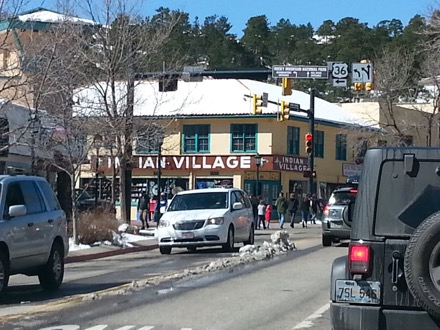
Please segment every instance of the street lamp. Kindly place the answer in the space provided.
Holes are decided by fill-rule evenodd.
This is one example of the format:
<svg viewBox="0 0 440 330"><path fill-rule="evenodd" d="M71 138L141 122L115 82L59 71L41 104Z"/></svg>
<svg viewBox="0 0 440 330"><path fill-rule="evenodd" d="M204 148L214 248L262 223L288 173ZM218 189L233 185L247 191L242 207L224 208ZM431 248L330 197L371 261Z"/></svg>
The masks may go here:
<svg viewBox="0 0 440 330"><path fill-rule="evenodd" d="M259 169L262 164L262 157L257 153L254 157L256 168L256 181L255 196L258 197L260 193L259 188Z"/></svg>
<svg viewBox="0 0 440 330"><path fill-rule="evenodd" d="M95 172L95 192L94 190L95 196L95 209L97 208L98 204L98 191L99 171L99 150L102 144L103 140L102 136L99 134L95 134L93 141L94 145L96 149L96 153Z"/></svg>

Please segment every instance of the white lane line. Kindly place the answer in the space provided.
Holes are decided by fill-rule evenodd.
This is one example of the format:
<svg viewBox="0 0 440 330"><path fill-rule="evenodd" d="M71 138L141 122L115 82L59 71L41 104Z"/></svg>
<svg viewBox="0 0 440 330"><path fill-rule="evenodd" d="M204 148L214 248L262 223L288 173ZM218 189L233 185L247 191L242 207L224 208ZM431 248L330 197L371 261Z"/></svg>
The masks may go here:
<svg viewBox="0 0 440 330"><path fill-rule="evenodd" d="M144 326L138 329L136 330L150 330L154 329L154 326Z"/></svg>
<svg viewBox="0 0 440 330"><path fill-rule="evenodd" d="M330 307L330 303L327 303L309 316L304 320L298 324L293 327L293 330L298 329L310 328L313 327L313 320L318 319L316 318L322 317L322 314L326 312Z"/></svg>

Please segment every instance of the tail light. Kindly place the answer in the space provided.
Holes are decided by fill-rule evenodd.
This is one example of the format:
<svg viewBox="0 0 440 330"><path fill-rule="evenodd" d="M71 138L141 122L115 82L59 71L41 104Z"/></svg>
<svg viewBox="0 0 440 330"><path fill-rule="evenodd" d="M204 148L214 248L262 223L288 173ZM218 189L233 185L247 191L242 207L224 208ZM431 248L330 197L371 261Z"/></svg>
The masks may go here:
<svg viewBox="0 0 440 330"><path fill-rule="evenodd" d="M323 210L323 214L324 216L328 216L329 214L329 204L326 204Z"/></svg>
<svg viewBox="0 0 440 330"><path fill-rule="evenodd" d="M370 246L363 244L355 244L349 244L349 270L351 273L360 274L368 273L370 269Z"/></svg>
<svg viewBox="0 0 440 330"><path fill-rule="evenodd" d="M352 189L351 188L350 193L355 193L355 194L359 191L356 189Z"/></svg>

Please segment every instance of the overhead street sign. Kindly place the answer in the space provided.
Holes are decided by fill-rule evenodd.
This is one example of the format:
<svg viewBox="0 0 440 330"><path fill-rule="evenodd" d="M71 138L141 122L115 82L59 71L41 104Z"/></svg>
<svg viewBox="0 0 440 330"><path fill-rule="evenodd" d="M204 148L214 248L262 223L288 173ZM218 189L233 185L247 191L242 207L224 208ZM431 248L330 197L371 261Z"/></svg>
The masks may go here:
<svg viewBox="0 0 440 330"><path fill-rule="evenodd" d="M373 82L373 64L371 63L352 63L352 78L351 76L352 83L369 83Z"/></svg>
<svg viewBox="0 0 440 330"><path fill-rule="evenodd" d="M292 111L300 111L300 104L294 103L289 103L289 110Z"/></svg>
<svg viewBox="0 0 440 330"><path fill-rule="evenodd" d="M277 65L272 67L272 78L283 78L304 79L328 79L328 70L327 66L287 66Z"/></svg>
<svg viewBox="0 0 440 330"><path fill-rule="evenodd" d="M331 74L332 78L339 79L343 79L348 77L349 73L349 71L348 64L346 63L333 62L332 61L330 71L331 69Z"/></svg>
<svg viewBox="0 0 440 330"><path fill-rule="evenodd" d="M347 79L343 78L345 79L332 79L333 88L334 87L347 87Z"/></svg>

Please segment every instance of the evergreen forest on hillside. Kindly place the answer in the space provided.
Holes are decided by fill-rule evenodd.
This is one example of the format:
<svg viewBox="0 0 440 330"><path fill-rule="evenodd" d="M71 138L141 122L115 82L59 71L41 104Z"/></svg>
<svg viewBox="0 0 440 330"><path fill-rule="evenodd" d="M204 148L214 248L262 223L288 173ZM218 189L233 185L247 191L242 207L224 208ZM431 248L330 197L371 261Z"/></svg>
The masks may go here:
<svg viewBox="0 0 440 330"><path fill-rule="evenodd" d="M241 38L230 32L232 26L224 16L207 16L202 23L197 18L191 24L188 13L161 7L157 10L155 15L146 19L143 23L154 28L160 27L163 22L176 21L169 39L143 69L149 71L162 71L168 63L178 64L176 69L181 69L185 66L202 65L207 70L226 70L269 69L274 65L325 65L330 61L338 61L353 63L366 59L374 62L385 50L402 54L413 54L414 58L413 70L409 84L416 83L424 76L418 65L423 59L424 45L433 37L425 33L428 28L427 19L418 15L414 16L405 27L399 19L384 20L371 27L355 18L346 17L337 22L326 20L315 30L310 23L297 25L286 19L281 19L274 25L270 25L266 16L251 17L247 22ZM306 90L310 87L311 81L295 81L295 89ZM327 93L329 97L344 96L348 91L333 89L333 93ZM320 90L332 90L326 82L312 82L318 85Z"/></svg>

